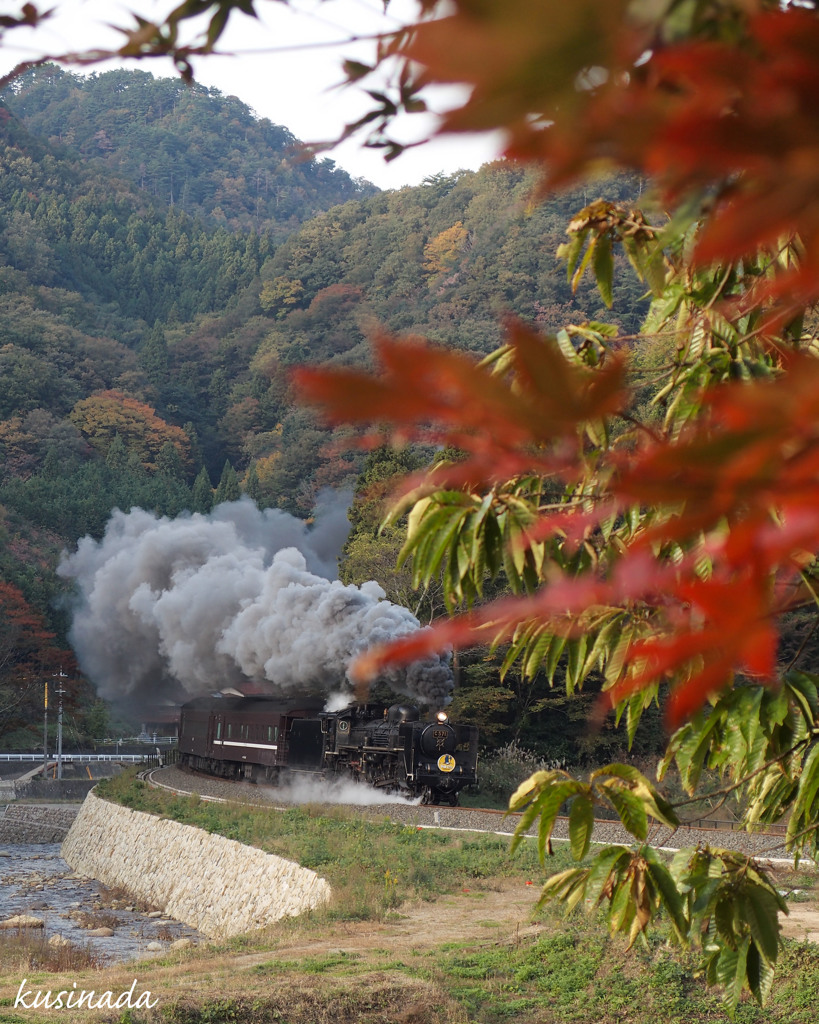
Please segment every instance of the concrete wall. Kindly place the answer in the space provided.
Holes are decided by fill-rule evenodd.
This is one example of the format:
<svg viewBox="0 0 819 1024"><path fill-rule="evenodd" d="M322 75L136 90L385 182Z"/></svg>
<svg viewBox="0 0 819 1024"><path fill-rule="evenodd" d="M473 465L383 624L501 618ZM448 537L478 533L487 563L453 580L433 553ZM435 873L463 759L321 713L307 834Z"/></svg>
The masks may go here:
<svg viewBox="0 0 819 1024"><path fill-rule="evenodd" d="M317 874L294 863L203 830L108 803L89 793L62 847L62 855L75 872L92 877L110 887L120 887L164 910L168 915L193 927L212 938L225 938L262 927L286 916L295 916L329 900L330 885Z"/></svg>
<svg viewBox="0 0 819 1024"><path fill-rule="evenodd" d="M37 799L57 801L68 800L82 801L99 780L79 779L51 779L33 778L26 781L18 780L15 784L15 798L19 800L28 799Z"/></svg>
<svg viewBox="0 0 819 1024"><path fill-rule="evenodd" d="M10 804L0 816L0 844L28 844L57 843L64 840L79 810L77 807L49 807L20 804Z"/></svg>

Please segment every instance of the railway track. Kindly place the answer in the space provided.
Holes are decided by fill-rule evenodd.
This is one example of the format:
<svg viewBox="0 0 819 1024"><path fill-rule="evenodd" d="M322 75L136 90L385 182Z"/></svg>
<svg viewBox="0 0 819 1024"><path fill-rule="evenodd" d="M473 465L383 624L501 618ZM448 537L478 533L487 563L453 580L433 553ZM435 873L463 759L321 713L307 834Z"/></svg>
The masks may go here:
<svg viewBox="0 0 819 1024"><path fill-rule="evenodd" d="M218 779L174 767L147 769L139 774L148 784L181 795L197 795L205 801L228 802L238 801L280 810L305 802L324 803L320 788L313 783L313 792L298 799L287 800L287 792L270 787ZM384 817L417 827L512 835L521 817L492 809L423 805L397 801L373 803L353 799L341 801L372 816ZM704 827L698 822L685 824L675 831L659 824L652 829L648 839L657 848L670 850L706 844L734 849L775 862L792 863L792 858L785 856L782 834L773 832L745 832ZM593 836L594 843L630 843L634 841L618 822L596 818ZM568 839L568 819L560 818L556 821L552 839L559 841ZM536 828L528 833L536 836Z"/></svg>

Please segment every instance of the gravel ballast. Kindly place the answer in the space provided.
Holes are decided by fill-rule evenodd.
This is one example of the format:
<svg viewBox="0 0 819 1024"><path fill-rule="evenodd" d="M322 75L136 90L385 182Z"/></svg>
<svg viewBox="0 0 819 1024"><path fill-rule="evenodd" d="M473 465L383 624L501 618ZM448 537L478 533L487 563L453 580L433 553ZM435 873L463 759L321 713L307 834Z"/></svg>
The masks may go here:
<svg viewBox="0 0 819 1024"><path fill-rule="evenodd" d="M521 816L470 808L413 804L401 800L375 804L344 803L361 811L362 815L380 818L387 817L391 820L418 827L433 827L513 834ZM735 831L683 826L675 831L658 824L651 831L648 838L653 847L673 849L703 845L719 846L753 855L790 861L782 845L784 837L770 833ZM273 787L227 781L169 766L151 773L151 782L184 793L196 793L205 798L278 806L295 806L298 802L285 799L286 793ZM635 841L618 822L597 819L592 837L595 843L619 843L630 844ZM560 817L555 824L552 841L568 839L568 820ZM528 834L536 835L537 829L533 827Z"/></svg>

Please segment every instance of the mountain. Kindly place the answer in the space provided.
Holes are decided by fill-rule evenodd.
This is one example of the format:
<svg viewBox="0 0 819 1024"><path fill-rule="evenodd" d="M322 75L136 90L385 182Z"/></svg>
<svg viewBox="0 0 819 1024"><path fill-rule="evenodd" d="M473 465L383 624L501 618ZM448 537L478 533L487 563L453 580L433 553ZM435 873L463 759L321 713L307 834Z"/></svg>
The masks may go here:
<svg viewBox="0 0 819 1024"><path fill-rule="evenodd" d="M568 322L600 319L616 324L624 336L635 333L645 307L640 284L623 271L611 312L586 284L574 295L556 253L571 215L598 195L580 189L535 202L538 181L530 170L502 162L454 176L434 175L418 187L380 193L324 161L297 162L290 132L259 119L236 99L132 70L82 77L48 67L31 72L0 96L0 546L0 583L12 588L15 622L42 621L65 644L64 583L54 574L61 550L87 534L99 538L113 509L139 506L168 516L209 509L214 501L247 492L261 504L308 516L322 487L355 485L362 456L328 444L340 440L294 401L290 371L299 362L370 363L370 338L377 329L426 335L435 343L485 354L502 341L504 317L512 313L551 332ZM642 183L620 176L599 184L599 192L628 203Z"/></svg>
<svg viewBox="0 0 819 1024"><path fill-rule="evenodd" d="M102 169L133 182L139 195L226 229L266 233L278 241L303 222L338 203L375 194L378 188L362 180L354 180L330 159L307 159L298 140L284 127L256 117L251 109L239 100L195 83L188 85L178 79L156 79L149 73L136 70L119 70L80 76L49 65L29 71L0 94L0 98L32 134L76 153L86 167Z"/></svg>

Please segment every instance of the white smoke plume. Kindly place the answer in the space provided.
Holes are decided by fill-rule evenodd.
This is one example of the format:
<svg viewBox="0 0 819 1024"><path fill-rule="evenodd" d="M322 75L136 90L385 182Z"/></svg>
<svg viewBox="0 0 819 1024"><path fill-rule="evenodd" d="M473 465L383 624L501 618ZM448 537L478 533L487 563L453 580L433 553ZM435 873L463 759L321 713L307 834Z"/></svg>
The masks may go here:
<svg viewBox="0 0 819 1024"><path fill-rule="evenodd" d="M254 798L261 797L275 804L304 804L308 803L337 804L366 807L398 804L416 806L421 803L421 796L413 797L397 792L391 792L366 785L350 779L330 779L312 777L308 773L289 776L276 787L260 785L254 787Z"/></svg>
<svg viewBox="0 0 819 1024"><path fill-rule="evenodd" d="M245 683L266 681L268 692L302 694L351 692L346 673L352 659L364 649L420 629L419 621L406 609L384 600L384 592L375 581L358 587L338 582L336 559L348 531L346 504L326 501L318 507L312 527L279 510L259 510L249 498L219 505L210 515L186 515L173 520L138 509L113 513L102 540L82 539L75 554L65 555L57 572L76 581L78 600L70 636L81 667L105 699L133 704L198 696ZM442 706L452 688L452 673L445 660L435 658L414 664L388 677L391 687L424 703Z"/></svg>

